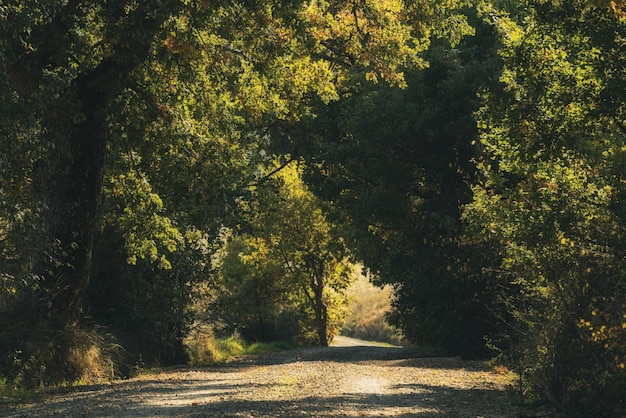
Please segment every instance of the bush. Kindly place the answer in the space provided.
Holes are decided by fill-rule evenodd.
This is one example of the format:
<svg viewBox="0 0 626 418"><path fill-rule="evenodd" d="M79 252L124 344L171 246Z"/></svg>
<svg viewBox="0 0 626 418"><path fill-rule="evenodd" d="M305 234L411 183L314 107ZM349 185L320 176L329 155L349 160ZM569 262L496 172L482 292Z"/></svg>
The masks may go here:
<svg viewBox="0 0 626 418"><path fill-rule="evenodd" d="M6 377L5 386L28 389L78 383L93 383L114 378L116 374L116 365L122 351L111 335L100 328L74 324L59 326L48 322L33 324L22 321L13 321L11 326L3 326L3 331L0 335L0 349L4 354L0 361L0 374ZM12 315L5 314L2 319L3 325L7 324Z"/></svg>
<svg viewBox="0 0 626 418"><path fill-rule="evenodd" d="M192 320L193 315L189 307L192 288L190 283L195 279L194 260L189 260L195 253L182 249L170 255L172 269L164 270L147 260L138 259L135 265L128 264L126 250L118 231L105 229L97 239L95 247L91 281L88 291L86 303L93 320L108 327L125 350L126 355L123 366L127 375L133 367L140 366L154 367L183 364L187 361L182 341Z"/></svg>

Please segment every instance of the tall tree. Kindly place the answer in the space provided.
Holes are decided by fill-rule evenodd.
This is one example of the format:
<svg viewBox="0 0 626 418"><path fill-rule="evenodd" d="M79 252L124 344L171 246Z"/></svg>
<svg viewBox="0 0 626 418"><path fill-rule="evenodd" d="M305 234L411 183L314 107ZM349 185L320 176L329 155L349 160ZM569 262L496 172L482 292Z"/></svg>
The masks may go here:
<svg viewBox="0 0 626 418"><path fill-rule="evenodd" d="M179 7L156 9L154 3L146 2L132 9L125 9L122 4L96 4L90 12L86 10L87 5L74 1L48 4L30 3L5 6L2 30L9 35L4 43L3 66L17 102L33 102L41 113L37 121L46 142L32 172L33 185L38 199L43 236L31 272L37 281L37 288L31 296L23 298L37 319L62 314L74 320L80 317L90 269L93 240L100 200L107 140L109 109L120 94L129 87L130 75L147 57L162 25ZM121 39L132 37L132 43Z"/></svg>
<svg viewBox="0 0 626 418"><path fill-rule="evenodd" d="M480 229L484 239L500 247L502 258L498 268L503 300L514 318L508 331L515 343L512 356L523 379L525 392L531 399L548 397L565 410L587 416L621 416L625 411L623 394L626 387L624 315L626 309L624 287L624 169L626 56L623 37L626 32L625 6L621 1L591 2L524 1L520 16L486 8L485 13L499 31L505 67L500 76L501 88L491 90L479 115L482 142L488 153L480 165L485 178L474 190L474 202L467 209L468 220Z"/></svg>
<svg viewBox="0 0 626 418"><path fill-rule="evenodd" d="M462 205L471 201L470 185L476 175L472 161L478 155L477 134L473 114L479 107L477 95L480 88L492 82L499 60L495 54L493 31L473 16L478 31L454 46L447 40L435 39L424 57L430 63L427 69L408 69L406 75L407 88L400 90L384 85L362 85L348 96L332 104L314 120L301 126L302 143L310 143L308 180L318 195L332 203L347 240L359 259L377 276L378 283L395 285L394 309L390 318L412 341L431 344L451 354L473 356L486 354L485 336L493 334L498 322L488 306L494 290L491 278L482 272L483 265L489 264L490 248L467 237L461 218Z"/></svg>

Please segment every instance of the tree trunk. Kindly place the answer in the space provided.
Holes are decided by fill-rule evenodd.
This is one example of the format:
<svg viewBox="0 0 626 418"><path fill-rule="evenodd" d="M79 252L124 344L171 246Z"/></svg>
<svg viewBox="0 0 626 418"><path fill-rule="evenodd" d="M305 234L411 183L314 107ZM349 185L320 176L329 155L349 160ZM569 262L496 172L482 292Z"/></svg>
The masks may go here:
<svg viewBox="0 0 626 418"><path fill-rule="evenodd" d="M317 330L320 346L325 347L329 345L328 341L327 326L327 308L321 301L316 307Z"/></svg>
<svg viewBox="0 0 626 418"><path fill-rule="evenodd" d="M327 347L328 345L327 322L327 308L324 303L323 299L324 287L324 274L323 261L319 260L319 265L315 265L313 269L314 273L314 276L311 282L314 293L314 307L316 318L316 325L320 346Z"/></svg>
<svg viewBox="0 0 626 418"><path fill-rule="evenodd" d="M84 13L85 2L70 0L38 11L47 14L42 23L31 21L32 30L21 44L15 42L1 61L12 64L7 76L11 87L25 105L33 104L33 117L42 125L36 140L41 157L32 170L33 195L38 198L39 247L34 250L30 272L32 282L22 287L17 304L5 317L17 324L15 332L6 333L11 340L7 345L17 357L11 373L35 384L67 382L80 378L88 364L74 363L72 352L84 348L85 334L80 332L83 307L90 276L94 240L101 197L110 116L115 116L115 105L118 98L132 82L132 71L147 58L159 30L167 19L186 5L177 1L126 2L104 2L93 17ZM104 26L93 33L101 37L102 55L95 48L92 55L75 68L67 66L82 57L81 41L74 31L96 21ZM45 77L50 68L54 78Z"/></svg>
<svg viewBox="0 0 626 418"><path fill-rule="evenodd" d="M118 28L120 32L136 34L127 42L110 44L117 49L89 72L79 75L68 89L66 99L59 102L76 104L71 109L49 109L47 122L49 133L56 148L52 147L48 158L33 175L41 199L44 238L39 253L35 256L32 274L38 282L35 290L28 293L24 300L36 319L59 317L73 321L81 317L86 289L89 281L93 244L102 188L107 140L107 123L110 106L130 83L130 74L148 55L154 36L165 20L183 5L175 3L155 9L150 1L126 16ZM79 2L70 2L47 28L48 32L57 34L59 44L65 42L65 34L79 9ZM33 54L34 68L45 67L49 58L42 52L40 56ZM108 17L114 22L117 17L112 8ZM42 40L44 47L46 31L42 31ZM42 46L38 51L46 51Z"/></svg>
<svg viewBox="0 0 626 418"><path fill-rule="evenodd" d="M38 192L43 206L42 214L45 237L33 268L33 275L38 281L37 290L31 293L29 298L36 320L61 316L71 321L79 318L82 312L82 305L90 274L92 250L102 187L106 146L106 129L105 110L108 103L104 94L98 87L106 76L100 66L91 73L78 78L75 82L82 122L70 126L66 138L61 138L60 145L35 174Z"/></svg>
<svg viewBox="0 0 626 418"><path fill-rule="evenodd" d="M59 316L73 322L81 316L85 294L89 280L94 237L101 197L107 141L107 119L109 107L128 85L130 73L147 56L149 44L131 51L121 51L118 55L103 61L89 73L82 74L74 80L76 111L67 113L64 132L57 129L58 143L41 170L33 175L38 178L38 191L41 197L45 240L34 264L32 274L38 281L37 291L31 292L28 299L36 319ZM49 124L59 124L53 116ZM50 111L54 115L60 112Z"/></svg>

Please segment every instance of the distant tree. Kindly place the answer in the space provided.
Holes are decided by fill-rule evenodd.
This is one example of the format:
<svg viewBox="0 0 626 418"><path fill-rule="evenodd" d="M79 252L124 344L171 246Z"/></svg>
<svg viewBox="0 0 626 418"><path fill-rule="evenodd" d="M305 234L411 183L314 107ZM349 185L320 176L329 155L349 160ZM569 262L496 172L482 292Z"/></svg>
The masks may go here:
<svg viewBox="0 0 626 418"><path fill-rule="evenodd" d="M246 232L233 238L229 243L221 263L220 285L216 299L216 312L231 329L238 329L249 338L265 339L278 337L300 339L313 332L319 345L326 346L338 330L339 323L346 309L345 289L352 280L351 265L348 260L348 253L343 241L335 235L334 227L324 214L320 203L307 188L300 179L301 171L295 161L287 164L261 185L253 186L253 199L245 202L249 215Z"/></svg>
<svg viewBox="0 0 626 418"><path fill-rule="evenodd" d="M217 283L208 290L213 297L209 299L208 314L209 322L217 332L238 333L247 341L284 341L301 339L305 333L301 325L306 319L306 315L301 308L302 299L297 296L299 292L297 285L285 273L282 265L270 256L270 249L263 240L248 235L230 237L225 247L223 256L219 263L219 273Z"/></svg>

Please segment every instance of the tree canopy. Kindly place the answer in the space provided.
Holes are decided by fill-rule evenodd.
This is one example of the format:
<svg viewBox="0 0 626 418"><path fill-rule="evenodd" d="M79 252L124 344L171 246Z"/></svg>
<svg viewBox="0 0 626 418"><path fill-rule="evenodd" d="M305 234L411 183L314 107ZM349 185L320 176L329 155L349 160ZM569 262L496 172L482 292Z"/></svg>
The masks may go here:
<svg viewBox="0 0 626 418"><path fill-rule="evenodd" d="M494 10L489 11L502 42L501 53L505 64L500 76L501 88L486 92L484 106L478 114L478 124L486 153L478 166L484 176L474 187L474 200L464 213L483 239L500 247L500 263L503 300L515 317L509 336L519 342L511 354L519 363L520 373L527 377L528 390L539 396L538 389L546 392L566 409L574 408L590 415L606 414L619 403L623 409L625 303L623 267L623 211L624 91L624 15L622 2L610 2L610 8L580 1L567 3L547 2L524 2L523 19L517 20Z"/></svg>
<svg viewBox="0 0 626 418"><path fill-rule="evenodd" d="M443 354L496 358L518 373L526 401L550 401L566 413L576 410L588 416L620 416L626 413L626 315L624 227L626 112L626 6L622 0L480 0L320 0L280 1L130 0L11 0L0 3L0 374L14 384L38 387L128 371L137 365L185 362L184 337L202 320L218 331L238 332L250 339L287 338L326 345L337 331L346 305L343 293L352 263L363 263L376 284L394 286L393 309L388 319L411 341L430 345Z"/></svg>
<svg viewBox="0 0 626 418"><path fill-rule="evenodd" d="M480 154L477 130L473 115L480 105L477 95L480 88L496 82L493 75L498 63L491 29L473 16L478 33L454 46L447 40L434 40L425 56L429 63L428 69L412 69L406 73L407 87L401 90L382 85L365 86L345 99L327 106L324 115L303 123L301 129L310 139L308 179L318 194L331 203L352 248L381 284L393 284L395 288L394 310L390 318L411 340L432 344L456 354L476 355L485 351L484 336L496 330L497 321L487 307L495 283L480 270L489 262L490 247L468 237L460 217L462 206L471 201L471 185L476 177L472 159Z"/></svg>
<svg viewBox="0 0 626 418"><path fill-rule="evenodd" d="M108 253L115 265L124 260L143 268L149 276L185 277L173 265L176 251L204 251L203 239L213 242L221 225L229 221L234 202L254 175L255 163L251 163L273 127L288 126L310 112L313 101L331 102L358 80L379 80L396 85L404 85L403 66L424 64L419 54L427 48L431 33L451 34L468 30L461 16L454 27L444 22L456 15L456 3L381 1L216 2L168 0L138 2L67 0L48 2L17 0L5 3L0 7L0 66L3 72L0 90L4 108L2 115L2 204L0 214L3 252L4 303L13 316L37 328L70 329L79 325L89 309L85 302L90 290L92 257L105 257L106 252L94 253L94 240L126 248L126 258L118 251ZM6 332L7 350L22 346L19 363L40 357L31 335L20 334L21 325Z"/></svg>

